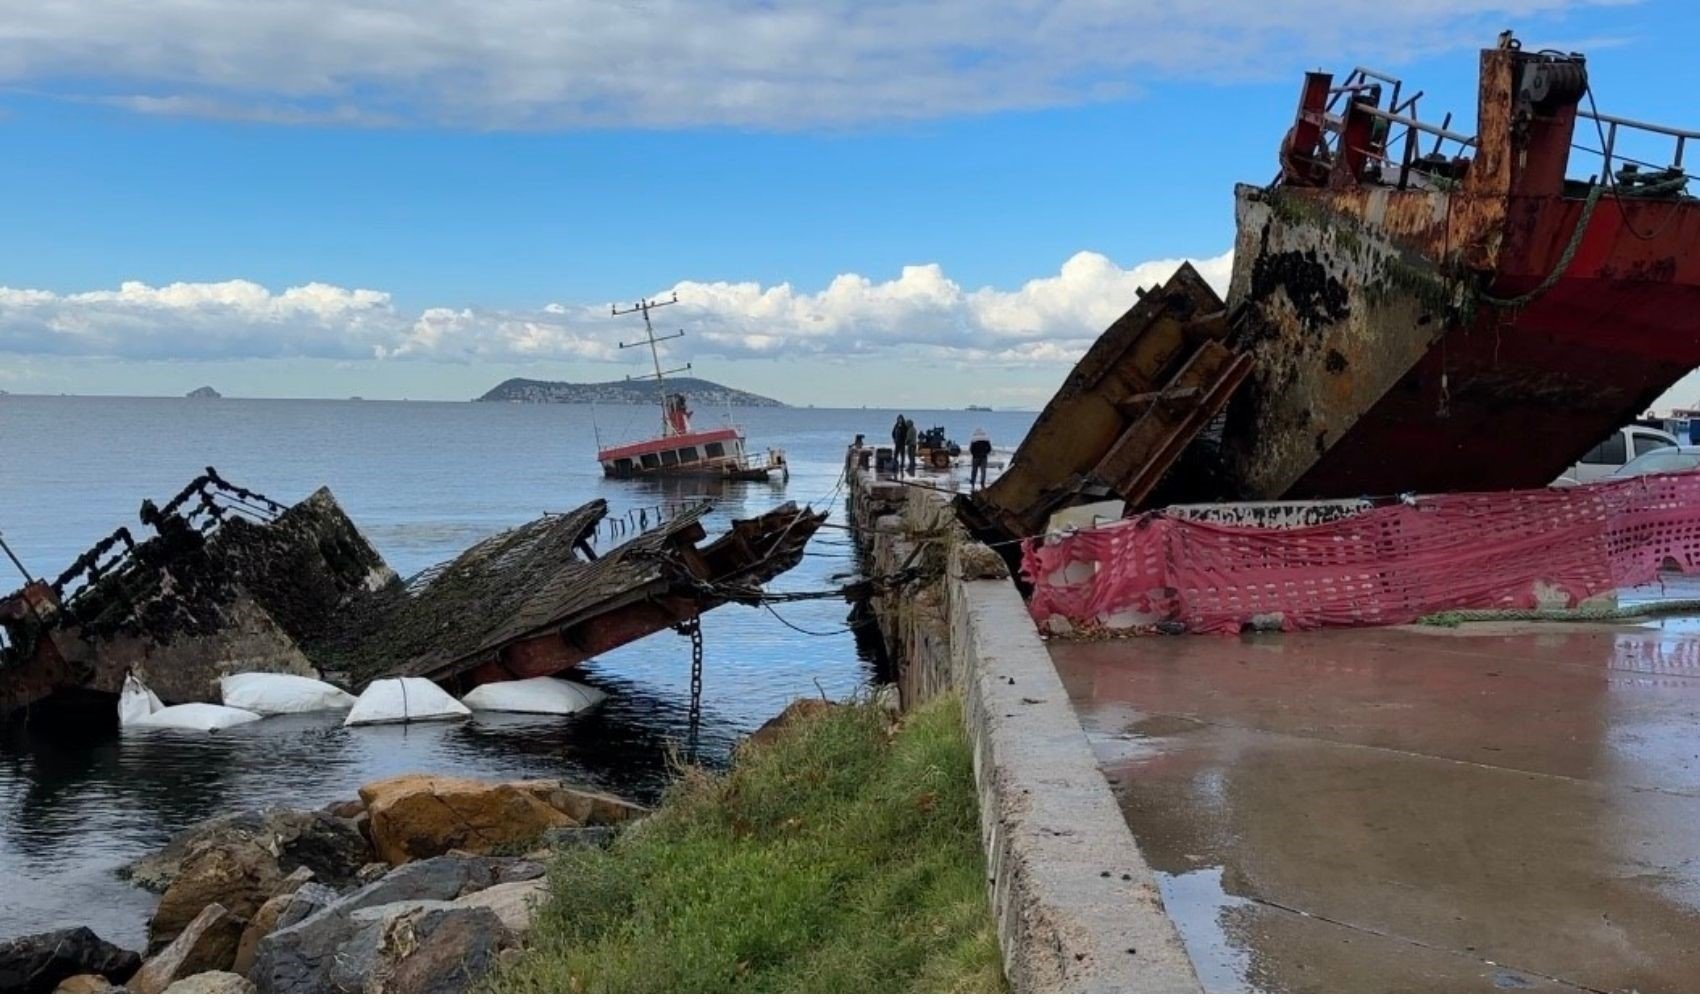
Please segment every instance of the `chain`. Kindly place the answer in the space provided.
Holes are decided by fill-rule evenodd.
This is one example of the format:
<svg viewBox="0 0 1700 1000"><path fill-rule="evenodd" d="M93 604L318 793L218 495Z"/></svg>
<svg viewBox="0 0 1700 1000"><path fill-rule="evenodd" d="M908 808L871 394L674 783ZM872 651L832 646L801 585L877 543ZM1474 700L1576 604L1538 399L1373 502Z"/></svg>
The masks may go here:
<svg viewBox="0 0 1700 1000"><path fill-rule="evenodd" d="M690 685L689 730L690 753L693 759L697 757L701 716L703 653L703 637L699 617L693 617L686 625L691 640L692 654Z"/></svg>

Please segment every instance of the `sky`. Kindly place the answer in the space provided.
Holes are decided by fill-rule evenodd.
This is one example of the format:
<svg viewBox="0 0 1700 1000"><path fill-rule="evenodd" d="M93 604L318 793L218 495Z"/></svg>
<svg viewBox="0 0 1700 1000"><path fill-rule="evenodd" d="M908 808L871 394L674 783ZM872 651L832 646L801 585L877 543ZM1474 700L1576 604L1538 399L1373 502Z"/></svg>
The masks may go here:
<svg viewBox="0 0 1700 1000"><path fill-rule="evenodd" d="M642 330L608 306L677 293L679 304L655 314L674 363L697 375L802 405L1040 406L1108 321L1187 259L1224 291L1231 262L1234 183L1269 181L1304 69L1373 65L1422 88L1424 114L1473 118L1476 52L1509 26L1530 46L1586 51L1601 107L1627 117L1697 126L1699 4L1589 0L1275 0L1160 3L1143 0L941 0L931 3L743 0L0 0L0 185L7 224L0 240L0 390L176 396L203 383L237 396L468 399L510 376L596 382L641 372L646 358L617 346Z"/></svg>

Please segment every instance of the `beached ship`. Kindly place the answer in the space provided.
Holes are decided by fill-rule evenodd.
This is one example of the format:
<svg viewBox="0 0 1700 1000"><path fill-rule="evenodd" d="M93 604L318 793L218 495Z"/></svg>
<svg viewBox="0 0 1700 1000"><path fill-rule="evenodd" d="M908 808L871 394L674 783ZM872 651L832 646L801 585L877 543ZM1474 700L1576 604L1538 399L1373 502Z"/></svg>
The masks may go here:
<svg viewBox="0 0 1700 1000"><path fill-rule="evenodd" d="M658 437L599 448L597 457L607 478L685 478L694 477L748 481L766 481L775 475L788 480L788 469L783 451L770 448L761 456L749 455L742 431L731 425L696 431L691 424L692 412L683 393L666 391L665 376L691 370L690 364L664 371L659 360L658 343L684 336L683 331L660 337L655 336L650 316L651 310L676 303L677 297L664 301L643 300L628 309L613 308L613 316L641 312L647 336L642 340L620 344L621 348L649 346L655 373L637 378L655 379L661 406L661 433Z"/></svg>
<svg viewBox="0 0 1700 1000"><path fill-rule="evenodd" d="M1324 72L1305 75L1297 116L1281 148L1279 181L1267 187L1243 185L1236 192L1238 237L1228 303L1236 318L1232 344L1252 354L1255 372L1229 408L1221 455L1242 495L1261 499L1541 487L1618 427L1632 421L1700 360L1700 202L1689 196L1684 146L1700 132L1619 118L1596 110L1583 55L1523 49L1509 33L1481 54L1475 128L1471 135L1419 117L1417 94L1389 75L1359 68L1338 82Z"/></svg>
<svg viewBox="0 0 1700 1000"><path fill-rule="evenodd" d="M1023 538L1043 531L1050 513L1076 503L1119 498L1130 510L1215 499L1288 500L1543 487L1617 428L1629 423L1700 362L1700 201L1690 196L1683 153L1700 132L1640 122L1597 111L1581 54L1525 51L1509 33L1481 53L1474 132L1420 117L1417 93L1387 74L1359 67L1339 81L1326 72L1306 73L1273 183L1236 188L1237 239L1226 301L1186 264L1164 285L1150 289L1096 341L1040 417L1004 476L965 508L981 534Z"/></svg>

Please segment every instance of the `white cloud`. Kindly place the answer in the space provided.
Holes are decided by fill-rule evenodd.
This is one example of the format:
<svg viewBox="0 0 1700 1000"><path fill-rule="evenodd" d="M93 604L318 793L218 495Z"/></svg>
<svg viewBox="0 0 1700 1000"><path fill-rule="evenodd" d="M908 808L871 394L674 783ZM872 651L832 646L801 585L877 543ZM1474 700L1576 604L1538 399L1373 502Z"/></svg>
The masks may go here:
<svg viewBox="0 0 1700 1000"><path fill-rule="evenodd" d="M627 361L616 345L632 333L634 318L610 316L606 305L548 304L531 311L433 307L414 313L399 309L387 292L314 283L274 292L250 280L156 286L127 281L117 289L68 294L0 287L0 354L180 361L284 358L405 359L446 362ZM751 282L681 282L661 294L676 292L680 303L665 312L665 323L686 328L693 336L676 344L678 358L855 357L917 355L1003 365L1068 363L1135 300L1135 288L1163 282L1181 260L1150 261L1126 269L1095 252L1080 252L1053 274L1010 289L964 289L935 264L909 266L887 281L844 273L815 293ZM1224 291L1232 258L1227 253L1194 262L1206 279Z"/></svg>
<svg viewBox="0 0 1700 1000"><path fill-rule="evenodd" d="M497 128L602 125L791 127L930 118L1118 98L1154 79L1214 80L1358 61L1394 64L1431 52L1487 44L1507 22L1538 26L1545 17L1602 0L1437 0L1393 4L1375 0L1235 0L1182 4L1159 0L934 0L809 0L784 4L764 0L198 0L13 2L0 6L0 79L40 92L113 103L141 113L359 125L410 121Z"/></svg>
<svg viewBox="0 0 1700 1000"><path fill-rule="evenodd" d="M1034 279L1013 290L961 288L936 264L906 266L894 280L876 281L854 274L840 275L819 293L800 293L787 284L763 287L753 283L679 283L674 289L702 332L702 339L729 355L861 354L912 348L978 360L1011 363L1072 361L1106 326L1136 301L1135 288L1161 283L1182 263L1179 259L1152 261L1124 269L1099 253L1082 251L1065 262L1057 275ZM1206 279L1225 293L1232 253L1194 262Z"/></svg>

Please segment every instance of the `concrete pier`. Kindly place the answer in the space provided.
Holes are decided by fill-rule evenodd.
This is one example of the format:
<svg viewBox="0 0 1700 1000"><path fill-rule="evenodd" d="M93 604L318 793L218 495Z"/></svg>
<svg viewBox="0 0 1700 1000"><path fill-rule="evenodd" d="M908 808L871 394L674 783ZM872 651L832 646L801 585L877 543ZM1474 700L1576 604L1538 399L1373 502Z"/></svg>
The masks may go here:
<svg viewBox="0 0 1700 1000"><path fill-rule="evenodd" d="M873 606L910 704L948 687L961 692L975 751L992 896L1011 984L1022 990L1532 991L1687 990L1700 986L1700 863L1692 846L1700 815L1700 618L1584 623L1520 622L1221 636L1154 636L1089 640L1041 640L1000 558L967 538L952 514L949 476L899 483L854 470L853 514L870 573L929 566L927 580ZM1628 608L1652 599L1700 598L1700 582L1675 577L1621 597Z"/></svg>
<svg viewBox="0 0 1700 1000"><path fill-rule="evenodd" d="M906 706L953 688L960 693L973 750L990 887L1007 979L1017 990L1089 992L1196 992L1200 985L1175 927L1164 911L1158 887L1095 761L1047 650L998 554L966 537L949 505L956 486L950 474L924 475L899 483L851 463L851 519L870 575L918 566L931 570L914 586L874 599L871 608L898 669L900 696Z"/></svg>

